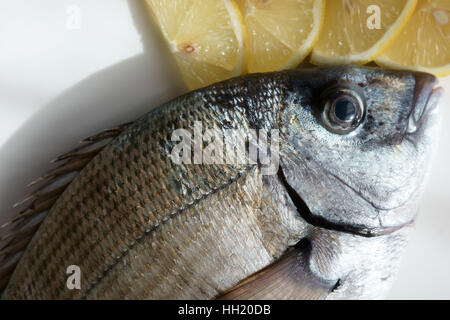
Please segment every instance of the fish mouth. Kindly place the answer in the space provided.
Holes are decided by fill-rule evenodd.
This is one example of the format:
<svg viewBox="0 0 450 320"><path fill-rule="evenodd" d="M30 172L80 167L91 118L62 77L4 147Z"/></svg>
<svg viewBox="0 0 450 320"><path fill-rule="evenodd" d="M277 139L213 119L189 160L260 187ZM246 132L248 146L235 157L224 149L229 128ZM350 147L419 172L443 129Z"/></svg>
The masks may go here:
<svg viewBox="0 0 450 320"><path fill-rule="evenodd" d="M416 83L413 103L408 122L407 133L414 133L420 129L426 120L428 114L436 108L440 101L444 91L442 87L436 87L438 80L436 77L430 74L422 72L416 72L415 75Z"/></svg>
<svg viewBox="0 0 450 320"><path fill-rule="evenodd" d="M281 166L278 171L278 179L284 187L289 197L296 208L299 215L308 223L313 226L329 230L341 232L364 237L371 238L390 234L412 224L413 220L404 223L397 226L387 227L378 227L368 228L362 225L353 225L342 223L338 223L330 221L322 217L313 214L306 203L295 189L290 185L285 176Z"/></svg>

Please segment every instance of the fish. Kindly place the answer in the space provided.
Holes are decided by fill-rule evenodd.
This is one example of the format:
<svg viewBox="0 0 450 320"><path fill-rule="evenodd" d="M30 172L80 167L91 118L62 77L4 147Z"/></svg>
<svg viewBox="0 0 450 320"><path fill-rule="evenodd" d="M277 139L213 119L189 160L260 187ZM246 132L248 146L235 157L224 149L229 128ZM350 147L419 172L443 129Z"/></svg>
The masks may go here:
<svg viewBox="0 0 450 320"><path fill-rule="evenodd" d="M384 69L373 67L344 65L340 66L307 68L241 76L192 91L151 110L135 121L85 139L80 147L55 159L57 167L32 183L38 189L17 205L20 212L3 226L10 231L0 239L0 282L4 286L1 299L376 299L384 297L392 284L415 221L439 136L442 88L437 87L437 78L427 73Z"/></svg>

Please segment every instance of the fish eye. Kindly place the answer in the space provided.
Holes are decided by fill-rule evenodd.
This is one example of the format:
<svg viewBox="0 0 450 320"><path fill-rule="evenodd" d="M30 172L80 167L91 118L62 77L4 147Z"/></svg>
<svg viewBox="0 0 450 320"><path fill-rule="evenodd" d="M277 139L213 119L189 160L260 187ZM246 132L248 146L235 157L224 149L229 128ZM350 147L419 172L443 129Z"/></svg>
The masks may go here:
<svg viewBox="0 0 450 320"><path fill-rule="evenodd" d="M340 134L345 134L350 132L357 128L363 119L364 113L364 101L359 93L355 90L351 88L341 87L333 87L328 89L323 96L323 104L324 106L322 114L322 120L325 126L329 131Z"/></svg>

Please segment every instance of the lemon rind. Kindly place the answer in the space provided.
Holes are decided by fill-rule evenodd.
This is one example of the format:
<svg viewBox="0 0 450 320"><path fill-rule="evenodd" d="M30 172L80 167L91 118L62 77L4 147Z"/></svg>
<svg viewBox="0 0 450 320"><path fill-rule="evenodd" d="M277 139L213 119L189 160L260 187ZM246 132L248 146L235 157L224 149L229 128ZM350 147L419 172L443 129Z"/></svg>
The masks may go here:
<svg viewBox="0 0 450 320"><path fill-rule="evenodd" d="M361 65L372 61L384 53L387 48L391 45L400 34L413 14L419 0L408 0L400 15L395 23L391 25L389 29L370 49L360 53L348 56L334 57L326 56L317 52L313 48L310 59L310 62L315 65L324 65L347 64L357 64Z"/></svg>
<svg viewBox="0 0 450 320"><path fill-rule="evenodd" d="M241 75L245 72L246 64L246 30L241 13L238 6L235 2L235 0L219 0L224 6L228 14L233 32L237 41L237 57L236 64L230 68L226 68L222 66L213 64L194 57L189 58L197 62L205 65L205 69L209 65L221 69L226 73L230 73L232 75L225 77L228 78ZM180 52L176 40L170 39L162 23L152 8L151 1L146 1L148 10L153 19L154 22L160 31L167 45L170 52L174 55ZM179 69L184 82L189 89L192 90L199 88L191 83L188 78L187 74L190 71L183 67L176 57L174 57Z"/></svg>
<svg viewBox="0 0 450 320"><path fill-rule="evenodd" d="M325 0L314 1L313 13L314 15L314 26L306 39L304 45L296 49L291 57L281 66L281 70L294 68L300 64L312 51L314 46L319 39L320 34L325 18L325 7L326 5Z"/></svg>
<svg viewBox="0 0 450 320"><path fill-rule="evenodd" d="M291 54L288 59L284 59L284 61L280 62L276 68L272 68L265 70L253 70L251 72L247 63L247 71L251 73L258 72L265 72L289 69L295 68L297 66L304 60L306 59L313 49L314 45L319 39L320 34L322 27L324 23L325 13L326 0L314 0L312 8L313 20L313 27L310 31L303 45L294 49L290 44L283 41L279 40L282 44L291 50ZM253 13L253 11L246 11L246 16L251 16ZM262 25L261 26L267 32L271 34L273 33ZM251 58L249 51L247 51L247 61ZM245 18L244 20L244 26L245 24ZM246 26L247 33L248 31Z"/></svg>
<svg viewBox="0 0 450 320"><path fill-rule="evenodd" d="M440 78L445 77L450 75L450 63L446 65L437 67L425 67L417 65L404 65L397 63L393 61L387 57L382 55L374 61L379 67L401 70L408 70L424 72L430 73Z"/></svg>

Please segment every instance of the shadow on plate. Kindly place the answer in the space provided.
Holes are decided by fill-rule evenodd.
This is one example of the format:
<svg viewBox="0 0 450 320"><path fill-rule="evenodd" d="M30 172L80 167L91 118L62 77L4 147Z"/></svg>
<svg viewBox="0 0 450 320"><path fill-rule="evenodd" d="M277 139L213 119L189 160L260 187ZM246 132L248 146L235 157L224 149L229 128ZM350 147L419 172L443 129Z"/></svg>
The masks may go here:
<svg viewBox="0 0 450 320"><path fill-rule="evenodd" d="M128 4L136 29L140 33L144 49L143 54L128 59L93 74L67 90L38 112L17 131L0 149L0 167L5 168L0 173L0 225L9 219L14 212L10 210L11 206L31 191L26 189L26 185L51 167L50 160L76 146L81 139L107 128L136 119L158 105L186 91L174 62L155 26L151 22L144 3L140 1L128 0Z"/></svg>

